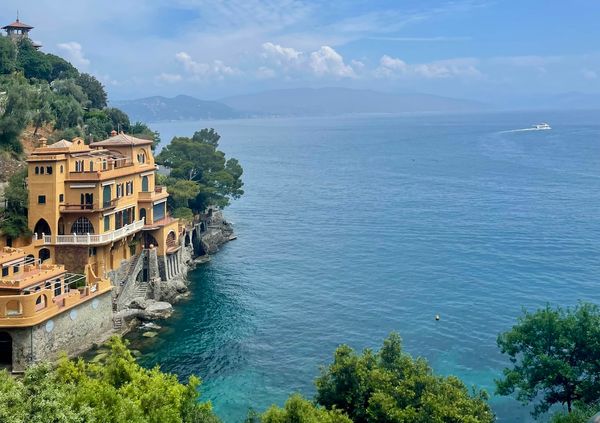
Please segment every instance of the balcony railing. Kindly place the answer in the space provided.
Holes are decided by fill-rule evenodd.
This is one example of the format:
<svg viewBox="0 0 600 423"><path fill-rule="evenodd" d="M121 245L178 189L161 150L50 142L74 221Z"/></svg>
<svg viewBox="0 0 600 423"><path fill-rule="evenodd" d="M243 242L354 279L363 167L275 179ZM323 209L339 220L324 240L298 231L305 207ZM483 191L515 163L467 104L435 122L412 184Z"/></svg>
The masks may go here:
<svg viewBox="0 0 600 423"><path fill-rule="evenodd" d="M153 200L159 198L163 198L169 195L168 194L166 187L162 186L155 186L154 190L152 191L145 191L139 192L138 196L139 200L147 200L145 201Z"/></svg>
<svg viewBox="0 0 600 423"><path fill-rule="evenodd" d="M66 213L90 213L99 212L115 208L117 203L117 199L113 199L108 201L100 203L87 204L75 203L67 203L61 205L61 212Z"/></svg>
<svg viewBox="0 0 600 423"><path fill-rule="evenodd" d="M134 222L119 229L101 234L81 234L59 235L53 236L47 235L43 235L44 243L50 244L54 243L58 245L100 245L115 241L141 230L144 225L144 219ZM34 240L37 240L37 235L34 233Z"/></svg>
<svg viewBox="0 0 600 423"><path fill-rule="evenodd" d="M159 227L165 226L169 224L178 220L178 219L174 218L170 216L166 216L162 218L154 221L145 225L144 228L145 230L152 229Z"/></svg>

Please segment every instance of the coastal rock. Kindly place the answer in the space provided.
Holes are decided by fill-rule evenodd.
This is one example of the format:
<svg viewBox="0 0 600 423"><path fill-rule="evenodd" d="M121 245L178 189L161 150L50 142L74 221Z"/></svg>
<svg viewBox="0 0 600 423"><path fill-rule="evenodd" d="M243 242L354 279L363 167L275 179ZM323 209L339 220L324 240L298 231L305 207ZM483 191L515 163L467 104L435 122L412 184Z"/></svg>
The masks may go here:
<svg viewBox="0 0 600 423"><path fill-rule="evenodd" d="M136 297L129 303L127 307L131 309L138 309L142 310L146 309L148 305L148 301L145 298L141 297Z"/></svg>
<svg viewBox="0 0 600 423"><path fill-rule="evenodd" d="M151 316L154 318L168 318L172 314L173 308L171 304L167 302L162 301L158 301L149 305L145 310L147 316Z"/></svg>
<svg viewBox="0 0 600 423"><path fill-rule="evenodd" d="M150 332L146 332L141 336L148 338L152 338L158 335L158 333L156 332L148 331Z"/></svg>
<svg viewBox="0 0 600 423"><path fill-rule="evenodd" d="M175 302L185 294L188 292L187 281L184 275L180 275L168 281L161 281L156 284L154 288L154 299L161 301L165 301L171 303Z"/></svg>

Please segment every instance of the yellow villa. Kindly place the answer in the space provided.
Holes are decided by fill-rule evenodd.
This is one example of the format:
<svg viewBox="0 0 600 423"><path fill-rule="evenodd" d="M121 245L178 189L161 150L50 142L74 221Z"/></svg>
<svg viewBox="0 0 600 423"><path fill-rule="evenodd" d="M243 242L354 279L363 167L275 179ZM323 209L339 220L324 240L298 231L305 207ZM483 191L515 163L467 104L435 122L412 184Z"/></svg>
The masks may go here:
<svg viewBox="0 0 600 423"><path fill-rule="evenodd" d="M190 232L167 213L167 190L155 184L156 167L150 141L113 131L110 138L88 145L80 138L47 145L45 139L40 139L40 146L29 155L27 184L29 193L28 222L32 238L12 239L0 236L0 264L3 268L0 283L0 365L10 366L13 371L22 371L28 364L54 355L63 350L73 352L111 332L121 322L112 318L134 294L145 295L152 285L169 280L184 271L182 249L196 233Z"/></svg>

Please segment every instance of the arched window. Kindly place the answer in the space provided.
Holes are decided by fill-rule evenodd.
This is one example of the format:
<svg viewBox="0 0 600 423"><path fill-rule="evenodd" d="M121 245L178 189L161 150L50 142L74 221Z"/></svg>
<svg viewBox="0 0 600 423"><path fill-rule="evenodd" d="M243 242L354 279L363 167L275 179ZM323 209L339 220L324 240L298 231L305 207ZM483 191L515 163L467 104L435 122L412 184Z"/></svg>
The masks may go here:
<svg viewBox="0 0 600 423"><path fill-rule="evenodd" d="M148 176L143 176L142 179L142 192L148 192L149 188Z"/></svg>
<svg viewBox="0 0 600 423"><path fill-rule="evenodd" d="M42 234L47 235L51 235L51 230L49 225L47 221L43 219L39 219L34 228L34 234L35 232L39 240L40 237L41 239Z"/></svg>
<svg viewBox="0 0 600 423"><path fill-rule="evenodd" d="M64 221L63 217L60 217L58 220L58 234L60 235L64 235L65 232L64 231L65 226L64 225Z"/></svg>
<svg viewBox="0 0 600 423"><path fill-rule="evenodd" d="M46 296L43 294L36 299L35 308L36 311L43 309L46 307L47 301Z"/></svg>
<svg viewBox="0 0 600 423"><path fill-rule="evenodd" d="M146 209L144 208L140 208L139 215L140 220L144 219L145 222L146 216Z"/></svg>
<svg viewBox="0 0 600 423"><path fill-rule="evenodd" d="M35 174L38 175L39 173L39 168L37 165L35 168Z"/></svg>
<svg viewBox="0 0 600 423"><path fill-rule="evenodd" d="M78 235L93 234L94 232L94 228L91 222L85 217L79 217L73 224L71 228L71 232Z"/></svg>
<svg viewBox="0 0 600 423"><path fill-rule="evenodd" d="M42 165L40 168L40 174L42 174L43 176L44 172L44 168Z"/></svg>
<svg viewBox="0 0 600 423"><path fill-rule="evenodd" d="M168 233L166 240L166 244L168 249L177 247L176 239L176 235L174 231L172 231Z"/></svg>
<svg viewBox="0 0 600 423"><path fill-rule="evenodd" d="M49 165L46 169L46 173L48 174L52 174L53 172L53 168L50 166Z"/></svg>
<svg viewBox="0 0 600 423"><path fill-rule="evenodd" d="M60 173L62 174L64 171L64 166L62 165L60 165Z"/></svg>

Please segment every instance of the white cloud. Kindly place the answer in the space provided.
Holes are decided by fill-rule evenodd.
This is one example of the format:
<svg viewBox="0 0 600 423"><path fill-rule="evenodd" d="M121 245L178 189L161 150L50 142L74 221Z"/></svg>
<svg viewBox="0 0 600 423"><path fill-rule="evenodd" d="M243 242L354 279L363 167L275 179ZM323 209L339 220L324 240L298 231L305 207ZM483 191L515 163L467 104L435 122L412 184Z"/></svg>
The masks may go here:
<svg viewBox="0 0 600 423"><path fill-rule="evenodd" d="M271 79L276 77L277 73L272 69L268 67L262 66L261 67L260 66L256 72L256 74L257 78L262 79Z"/></svg>
<svg viewBox="0 0 600 423"><path fill-rule="evenodd" d="M169 83L174 83L182 81L183 77L179 74L165 73L161 73L157 78L159 81Z"/></svg>
<svg viewBox="0 0 600 423"><path fill-rule="evenodd" d="M328 46L322 46L319 50L311 53L310 58L310 67L317 76L322 76L329 75L342 78L348 77L352 78L357 77L352 67L344 63L343 57L332 48Z"/></svg>
<svg viewBox="0 0 600 423"><path fill-rule="evenodd" d="M215 60L211 63L203 63L195 61L187 52L180 52L175 55L176 60L182 64L185 70L195 78L206 79L212 78L221 80L227 77L236 75L240 73L238 69L225 65L223 61L219 60Z"/></svg>
<svg viewBox="0 0 600 423"><path fill-rule="evenodd" d="M478 60L469 58L463 59L458 59L442 60L428 63L416 64L409 64L398 58L394 58L385 54L380 60L379 67L375 69L375 76L382 78L417 77L432 79L437 79L458 77L477 78L483 76L477 67Z"/></svg>
<svg viewBox="0 0 600 423"><path fill-rule="evenodd" d="M595 71L587 68L583 68L581 72L584 78L590 80L594 80L598 78L598 73Z"/></svg>
<svg viewBox="0 0 600 423"><path fill-rule="evenodd" d="M76 66L79 67L86 67L90 65L90 60L85 58L81 44L77 42L71 41L72 42L62 43L58 44L58 47L65 52L68 57L68 60Z"/></svg>
<svg viewBox="0 0 600 423"><path fill-rule="evenodd" d="M356 74L352 66L345 63L343 57L330 46L323 46L318 50L309 53L305 53L290 47L286 47L270 42L262 44L262 58L268 62L272 66L279 67L286 75L292 74L299 76L304 76L310 74L320 77L349 78L355 78ZM356 62L357 66L361 66L361 62Z"/></svg>
<svg viewBox="0 0 600 423"><path fill-rule="evenodd" d="M262 56L267 59L274 61L277 65L295 65L299 63L303 60L302 52L298 51L293 48L289 47L284 47L280 45L275 44L271 42L267 42L262 45L263 52Z"/></svg>

